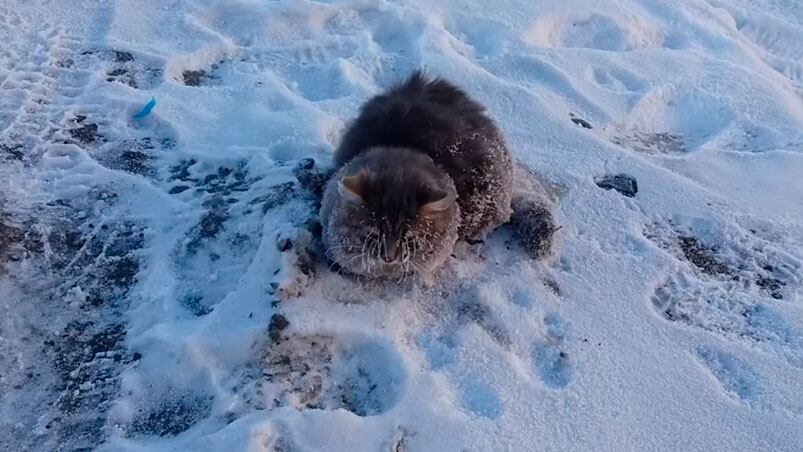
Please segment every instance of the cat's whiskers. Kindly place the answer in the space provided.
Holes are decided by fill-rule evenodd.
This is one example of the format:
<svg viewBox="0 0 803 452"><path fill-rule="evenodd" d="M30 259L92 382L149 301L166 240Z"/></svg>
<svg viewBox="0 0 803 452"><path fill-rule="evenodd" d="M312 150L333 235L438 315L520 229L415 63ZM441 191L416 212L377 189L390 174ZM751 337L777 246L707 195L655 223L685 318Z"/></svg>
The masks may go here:
<svg viewBox="0 0 803 452"><path fill-rule="evenodd" d="M375 274L373 270L378 264L376 257L375 258L377 248L379 247L379 239L377 238L371 241L371 243L368 248L366 256L366 260L368 264L367 270L368 274L372 275Z"/></svg>
<svg viewBox="0 0 803 452"><path fill-rule="evenodd" d="M340 265L340 269L337 273L343 274L344 271L346 267L352 267L351 264L356 260L361 258L361 255L352 255L354 256L350 256L345 259L345 265ZM333 265L338 263L334 262Z"/></svg>
<svg viewBox="0 0 803 452"><path fill-rule="evenodd" d="M415 240L410 240L407 246L407 271L410 271L411 267L413 273L417 272L415 264L416 254L416 244Z"/></svg>
<svg viewBox="0 0 803 452"><path fill-rule="evenodd" d="M324 252L327 258L333 259L334 255L331 253L343 250L350 250L354 248L349 245L343 244L339 244L341 245L334 245L327 248L326 248Z"/></svg>
<svg viewBox="0 0 803 452"><path fill-rule="evenodd" d="M399 285L405 281L408 274L409 266L409 259L407 245L408 247L406 240L404 240L399 244L402 248L401 253L402 263L403 265L402 270L403 268L402 276L399 282Z"/></svg>
<svg viewBox="0 0 803 452"><path fill-rule="evenodd" d="M369 273L366 256L366 250L369 245L370 239L373 231L369 229L369 231L365 238L364 238L360 253L359 255L361 267L367 272Z"/></svg>
<svg viewBox="0 0 803 452"><path fill-rule="evenodd" d="M382 234L382 241L381 239L382 246L381 248L384 249L384 256L381 255L382 251L380 248L378 257L378 258L382 258L384 257L386 259L390 258L389 252L387 244L387 234Z"/></svg>
<svg viewBox="0 0 803 452"><path fill-rule="evenodd" d="M381 268L381 255L382 237L381 232L377 229L375 232L375 237L369 250L369 255L372 271L378 268Z"/></svg>
<svg viewBox="0 0 803 452"><path fill-rule="evenodd" d="M378 260L382 257L379 254L380 243L381 241L380 236L380 232L378 228L374 227L372 230L370 235L372 239L370 245L368 249L367 260L369 264L368 269L368 273L372 276L374 273L374 268L380 265Z"/></svg>

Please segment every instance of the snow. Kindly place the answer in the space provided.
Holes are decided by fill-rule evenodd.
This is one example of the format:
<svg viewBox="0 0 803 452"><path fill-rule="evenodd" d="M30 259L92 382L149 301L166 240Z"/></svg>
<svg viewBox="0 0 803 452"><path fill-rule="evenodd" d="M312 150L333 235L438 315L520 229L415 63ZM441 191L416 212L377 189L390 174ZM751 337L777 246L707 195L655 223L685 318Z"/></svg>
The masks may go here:
<svg viewBox="0 0 803 452"><path fill-rule="evenodd" d="M7 1L0 5L0 399L0 450L343 450L801 450L803 442L803 181L803 3L778 0L685 1L395 1L379 0L290 1L218 0L66 2ZM420 67L450 79L485 104L502 129L513 153L548 184L560 226L554 258L530 262L504 227L479 246L460 245L435 284L371 284L341 276L304 254L315 213L314 197L296 182L295 167L306 156L325 169L346 123L366 99ZM636 180L638 191L632 199L596 183L617 174ZM147 118L132 118L153 96L158 102Z"/></svg>

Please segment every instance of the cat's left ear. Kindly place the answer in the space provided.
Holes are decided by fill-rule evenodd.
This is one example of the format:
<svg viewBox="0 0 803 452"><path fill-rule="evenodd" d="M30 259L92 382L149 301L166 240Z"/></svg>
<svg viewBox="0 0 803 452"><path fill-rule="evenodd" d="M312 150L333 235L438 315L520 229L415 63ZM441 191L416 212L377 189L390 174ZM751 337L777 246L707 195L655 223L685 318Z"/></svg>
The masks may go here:
<svg viewBox="0 0 803 452"><path fill-rule="evenodd" d="M363 202L368 192L369 176L366 171L361 171L356 174L351 176L346 176L342 178L339 184L339 190L342 196L345 196L346 198L356 202Z"/></svg>
<svg viewBox="0 0 803 452"><path fill-rule="evenodd" d="M422 216L430 216L442 213L451 207L456 200L456 196L440 189L432 189L427 193L429 201L424 203L419 210Z"/></svg>

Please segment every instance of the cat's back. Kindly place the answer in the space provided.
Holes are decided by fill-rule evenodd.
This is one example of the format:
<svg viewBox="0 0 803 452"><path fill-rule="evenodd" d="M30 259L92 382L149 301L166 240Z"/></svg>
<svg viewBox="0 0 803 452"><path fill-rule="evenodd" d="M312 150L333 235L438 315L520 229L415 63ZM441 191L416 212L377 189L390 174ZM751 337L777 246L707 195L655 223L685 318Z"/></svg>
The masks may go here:
<svg viewBox="0 0 803 452"><path fill-rule="evenodd" d="M479 157L471 154L488 152L485 147L460 145L471 139L502 140L494 123L485 113L484 107L472 99L459 88L443 79L428 77L418 70L404 82L369 100L361 109L359 116L352 122L335 154L335 164L339 167L366 150L374 146L404 147L421 150L442 166L450 166L449 159L462 158L472 160Z"/></svg>
<svg viewBox="0 0 803 452"><path fill-rule="evenodd" d="M402 147L425 153L440 167L447 172L456 187L461 215L460 237L481 240L490 230L509 220L511 209L513 162L500 132L492 120L486 115L484 107L469 97L464 91L443 79L428 77L420 72L415 72L403 83L371 99L362 107L359 115L349 126L339 147L334 153L335 168L340 168L355 157L374 147Z"/></svg>

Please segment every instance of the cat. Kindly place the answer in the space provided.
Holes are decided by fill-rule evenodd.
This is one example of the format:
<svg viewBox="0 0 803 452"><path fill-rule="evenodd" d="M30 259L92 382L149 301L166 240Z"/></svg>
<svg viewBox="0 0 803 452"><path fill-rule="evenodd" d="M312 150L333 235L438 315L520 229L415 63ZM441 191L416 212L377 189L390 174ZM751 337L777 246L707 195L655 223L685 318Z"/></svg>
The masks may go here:
<svg viewBox="0 0 803 452"><path fill-rule="evenodd" d="M450 82L416 71L403 82L376 96L363 105L357 118L348 126L341 143L334 153L334 174L325 186L320 212L323 244L328 258L349 273L374 277L404 277L410 274L430 274L443 264L450 255L457 241L480 242L495 228L510 221L514 231L521 235L523 244L537 257L548 253L554 228L551 211L544 192L533 177L516 166L499 129L480 104ZM514 175L524 179L526 190L513 192Z"/></svg>

